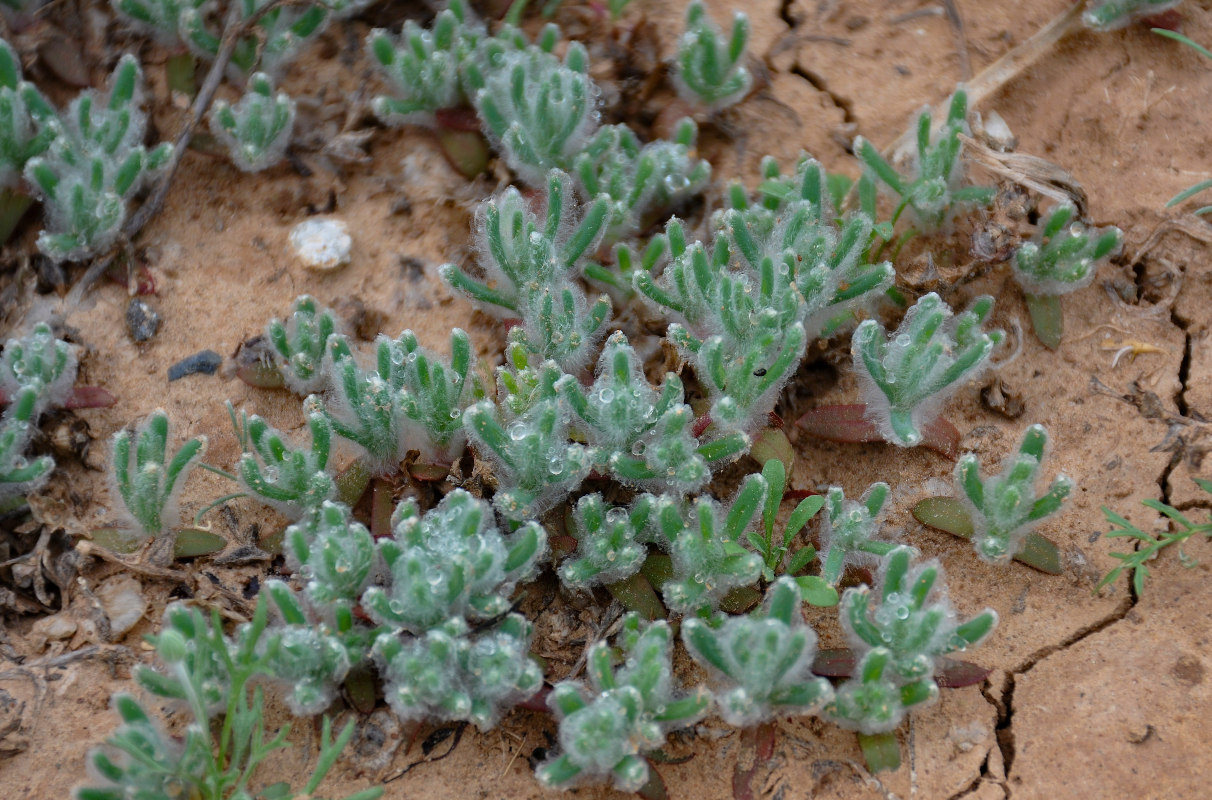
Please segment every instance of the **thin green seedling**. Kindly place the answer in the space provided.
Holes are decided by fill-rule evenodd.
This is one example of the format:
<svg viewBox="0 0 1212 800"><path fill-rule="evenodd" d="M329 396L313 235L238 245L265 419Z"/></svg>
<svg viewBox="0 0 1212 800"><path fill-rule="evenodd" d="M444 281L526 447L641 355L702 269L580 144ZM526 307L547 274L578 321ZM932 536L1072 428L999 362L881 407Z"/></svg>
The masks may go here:
<svg viewBox="0 0 1212 800"><path fill-rule="evenodd" d="M199 611L175 603L166 610L163 631L149 639L168 668L167 674L142 666L135 675L141 687L161 699L183 702L190 716L183 739L171 738L138 700L126 693L115 696L113 705L123 722L104 747L93 750L89 756L96 785L76 789L75 800L121 800L125 798L185 796L206 800L237 800L249 797L250 785L260 765L272 753L288 746L289 724L270 737L265 727L262 688L248 692L250 682L264 673L277 641L267 630L268 614L264 595L258 601L252 621L241 628L234 641L224 635L217 609L208 618ZM351 720L334 738L331 720L325 717L316 764L301 791L294 791L285 782L262 789L260 797L310 799L352 738L355 726ZM382 795L382 786L351 794L346 800L374 800ZM221 723L211 724L215 716L222 716Z"/></svg>
<svg viewBox="0 0 1212 800"><path fill-rule="evenodd" d="M1179 42L1193 49L1204 56L1212 60L1212 51L1189 38L1177 32L1161 28L1152 28L1152 32ZM1198 183L1179 193L1169 200L1165 207L1169 208L1177 205L1198 194L1212 187L1212 178ZM1199 215L1212 213L1212 204L1196 209L1193 213Z"/></svg>
<svg viewBox="0 0 1212 800"><path fill-rule="evenodd" d="M1166 548L1177 545L1178 560L1185 567L1193 567L1198 563L1183 551L1183 544L1193 537L1201 535L1212 539L1212 516L1207 523L1193 523L1182 512L1170 505L1154 499L1142 500L1142 505L1163 515L1172 521L1174 529L1156 534L1144 531L1119 514L1104 506L1103 511L1107 519L1114 527L1105 535L1109 538L1122 538L1137 540L1137 549L1129 553L1111 552L1110 556L1120 561L1119 565L1108 572L1095 587L1096 591L1116 580L1125 572L1131 572L1133 590L1137 596L1143 595L1146 580L1150 573L1147 563L1153 560ZM1194 480L1206 492L1212 493L1212 481L1201 479Z"/></svg>
<svg viewBox="0 0 1212 800"><path fill-rule="evenodd" d="M819 494L804 498L793 510L780 536L776 537L777 519L786 486L786 468L781 460L769 459L763 467L762 473L767 489L762 512L762 524L758 532L751 531L746 534L746 539L763 560L762 576L765 581L772 582L780 572L792 577L805 569L818 554L810 544L791 552L791 545L797 535L825 504L825 498ZM826 582L812 576L802 576L799 588L812 605L831 606L837 603L837 593Z"/></svg>
<svg viewBox="0 0 1212 800"><path fill-rule="evenodd" d="M1124 27L1141 18L1157 15L1179 4L1182 0L1094 0L1082 15L1082 22L1090 29L1101 32L1113 31Z"/></svg>

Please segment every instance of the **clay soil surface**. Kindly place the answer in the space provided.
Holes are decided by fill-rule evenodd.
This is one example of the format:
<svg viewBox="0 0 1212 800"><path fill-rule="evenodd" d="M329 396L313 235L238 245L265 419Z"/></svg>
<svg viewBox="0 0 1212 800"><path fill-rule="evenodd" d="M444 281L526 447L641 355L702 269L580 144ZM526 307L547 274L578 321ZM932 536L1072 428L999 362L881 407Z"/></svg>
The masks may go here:
<svg viewBox="0 0 1212 800"><path fill-rule="evenodd" d="M1204 798L1212 771L1207 720L1212 701L1212 546L1192 541L1188 568L1170 551L1155 562L1141 598L1124 579L1095 592L1124 542L1105 538L1104 503L1147 528L1162 523L1140 500L1162 498L1199 517L1210 503L1191 478L1212 476L1200 460L1212 443L1212 227L1163 204L1211 171L1212 63L1140 26L1109 34L1074 33L975 110L1000 113L1018 139L1017 150L1058 164L1085 190L1093 222L1125 230L1125 250L1090 287L1064 299L1065 342L1050 352L1031 333L1025 306L1005 264L977 263L970 236L986 219L905 249L896 264L909 293L937 289L956 307L982 292L998 298L994 319L1022 349L978 385L967 386L945 410L985 465L1000 462L1030 422L1046 424L1055 444L1048 474L1063 470L1080 487L1066 511L1041 529L1064 553L1064 575L988 566L964 542L919 526L908 511L923 496L949 492L952 462L926 451L824 443L790 430L797 457L791 486L808 491L839 484L853 497L878 479L894 485L887 531L941 561L961 614L992 606L1002 619L990 641L965 657L994 670L984 684L948 692L899 731L905 758L898 772L869 776L854 736L811 718L779 721L773 754L763 760L739 733L711 720L672 737L659 768L673 800L732 798L734 774L753 769L748 796L775 798ZM283 522L247 499L209 512L205 522L232 542L222 555L177 565L177 579L134 576L148 604L139 624L116 640L98 620L91 598L129 575L104 560L81 560L79 575L53 573L64 551L115 516L103 472L112 433L162 406L177 432L209 437L208 463L231 470L240 452L223 403L228 400L287 431L301 431L300 403L288 393L250 388L224 372L168 381L168 367L205 348L228 357L305 292L338 309L364 342L411 327L425 345L446 353L451 326L467 328L487 369L498 364L505 329L444 286L436 271L442 262L468 263L471 212L509 173L468 181L450 168L427 131L375 127L365 105L381 89L361 46L371 26L397 27L413 6L389 1L329 31L286 71L283 86L299 100L300 122L291 162L253 176L204 151L187 154L163 209L133 244L156 282L151 304L164 321L152 340L136 345L126 331L127 287L103 280L74 307L64 298L84 269L40 276L32 254L38 219L32 218L0 259L0 336L43 318L60 321L83 353L80 382L105 387L118 401L114 408L61 413L44 425L61 467L34 503L35 525L0 534L28 546L45 529L59 545L47 555L42 600L5 570L0 662L0 796L33 800L64 798L85 778L85 753L113 731L112 693L133 690L132 668L153 658L140 636L157 630L165 604L183 595L244 620L260 583L282 562L240 558ZM702 123L700 152L714 163L716 184L689 220L700 225L728 180L756 181L759 159L771 154L787 167L805 150L834 170L858 174L847 147L859 133L882 147L901 135L922 105L933 105L1063 11L1070 1L749 0L756 89L742 104ZM387 798L524 798L542 796L530 764L553 744L554 721L538 712L515 711L489 733L424 725L415 740L382 709L362 718L352 754L339 763L325 791L335 797L386 780ZM681 28L683 1L636 0L620 25L642 30L633 49L613 49L606 23L567 0L556 21L590 48L608 122L624 117L646 134L660 128L672 95L662 71ZM179 129L184 111L163 84L165 52L111 23L108 4L69 3L49 16L59 30L12 39L38 82L61 103L74 92L49 62L83 52L83 77L98 86L123 49L142 53L155 128L167 139ZM554 681L568 674L607 617L606 602L563 595L548 574L522 602L538 625L536 649ZM777 409L789 421L815 405L859 401L844 341L814 347ZM345 221L354 239L350 266L324 276L303 268L286 242L291 227L317 211ZM263 771L266 782L299 776L315 758L318 729L296 720L290 749L276 755ZM182 501L187 518L234 487L216 474L197 471ZM1182 31L1212 45L1212 2L1184 3ZM807 609L824 647L844 644L832 610ZM723 497L753 463L746 461L717 484ZM1008 403L984 402L979 389L995 384ZM273 700L270 725L288 722L285 706ZM717 20L730 12L729 0L710 0ZM62 437L74 428L82 438L72 455ZM679 676L702 679L683 655ZM606 797L610 790L588 787L579 797ZM358 159L356 131L369 133Z"/></svg>

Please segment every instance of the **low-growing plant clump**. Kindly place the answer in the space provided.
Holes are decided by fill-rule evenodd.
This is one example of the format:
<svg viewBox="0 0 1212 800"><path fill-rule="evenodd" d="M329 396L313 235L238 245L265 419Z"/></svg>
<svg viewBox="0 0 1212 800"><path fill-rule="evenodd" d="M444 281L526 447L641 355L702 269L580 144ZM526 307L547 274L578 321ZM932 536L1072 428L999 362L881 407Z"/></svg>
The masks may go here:
<svg viewBox="0 0 1212 800"><path fill-rule="evenodd" d="M143 547L136 559L161 569L172 560L182 523L178 501L194 467L203 466L238 483L238 493L281 514L285 572L262 583L252 619L227 634L218 614L174 602L150 641L165 669L139 668L134 679L144 691L185 708L185 727L172 736L134 694L113 698L120 726L90 757L90 783L79 799L311 797L354 734L352 721L336 734L325 715L315 769L301 789L255 784L256 767L287 738L265 730L263 680L301 717L326 714L362 680L403 722L453 722L490 730L519 703L547 706L559 731L535 775L556 789L603 781L630 793L660 779L650 763L672 733L713 714L741 729L808 714L857 732L872 771L898 766L896 731L909 713L937 700L948 655L976 648L998 625L994 610L962 615L950 599L939 562L886 532L893 481L872 483L860 496L823 484L788 506L794 454L776 409L810 351L847 347L863 404L831 417L841 440L934 446L946 403L992 366L1004 339L992 296L976 296L962 309L934 291L910 299L893 262L910 238L927 249L996 194L967 178L968 93L958 87L939 126L928 110L917 117L914 158L905 172L861 136L852 145L862 177L851 183L806 154L789 169L766 157L753 190L738 182L713 195L710 164L695 152L699 126L745 98L754 86L746 15L737 12L726 34L697 0L689 5L671 68L672 91L699 116L678 121L671 139L646 141L625 122L603 123L589 51L550 23L530 37L520 25L523 3L499 26L480 20L462 0L453 0L429 24L370 32L365 48L387 91L370 104L383 124L429 127L461 171L478 175L493 150L519 185L504 186L475 208L470 262L442 265L441 279L507 328L501 363L490 375L464 329L451 330L449 358L427 349L411 329L363 351L332 310L307 294L264 328L264 361L240 377L264 392L278 386L297 395L305 441L275 429L265 418L228 407L241 453L230 471L202 463L207 438L176 436L163 410L112 437L112 501L123 521L102 543ZM0 187L41 199L47 224L36 246L53 261L98 257L121 239L129 202L173 157L173 145L146 148L141 66L123 55L104 94L85 90L60 114L21 74L14 52L0 46ZM241 171L268 170L288 154L299 106L273 83L302 44L363 3L237 4L229 15L240 28L220 29L209 4L117 0L118 13L193 59L228 58L226 73L246 88L239 100L211 105L209 127ZM955 498L931 498L913 509L919 520L971 539L981 560L1002 567L1014 559L1058 573L1058 549L1033 529L1061 509L1075 482L1062 475L1037 491L1048 432L1032 424L997 474L983 476L975 454L960 456L954 470ZM29 453L39 418L67 401L76 379L76 351L41 324L0 353L0 510L19 503L49 480L55 461ZM1015 249L1004 274L1021 285L1041 340L1060 345L1058 295L1085 287L1123 241L1120 230L1091 228L1071 205L1056 205ZM548 570L564 595L612 596L627 612L585 655L585 675L554 682L534 651L535 621L525 615L527 586ZM1169 505L1151 504L1180 528L1155 538L1108 511L1114 531L1145 546L1117 556L1142 591L1148 554L1208 531ZM826 672L803 607L832 608L850 646L847 670ZM672 657L679 645L708 673L708 684L681 687ZM1086 24L1105 30L1136 9L1105 2L1087 11ZM406 483L417 490L393 503L392 491ZM474 119L479 130L459 130L453 118Z"/></svg>

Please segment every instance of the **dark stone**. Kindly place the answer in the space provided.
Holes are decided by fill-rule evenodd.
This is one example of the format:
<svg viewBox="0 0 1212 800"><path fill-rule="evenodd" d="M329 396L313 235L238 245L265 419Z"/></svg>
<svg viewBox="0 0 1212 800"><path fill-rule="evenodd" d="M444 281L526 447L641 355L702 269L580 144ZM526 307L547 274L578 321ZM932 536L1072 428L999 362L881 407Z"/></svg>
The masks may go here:
<svg viewBox="0 0 1212 800"><path fill-rule="evenodd" d="M188 357L171 366L168 371L168 380L172 382L186 376L197 373L209 375L214 375L222 362L222 356L211 350L204 350Z"/></svg>
<svg viewBox="0 0 1212 800"><path fill-rule="evenodd" d="M148 340L155 335L161 322L161 318L155 310L145 301L137 297L132 297L128 305L125 316L128 332L134 341L140 343Z"/></svg>

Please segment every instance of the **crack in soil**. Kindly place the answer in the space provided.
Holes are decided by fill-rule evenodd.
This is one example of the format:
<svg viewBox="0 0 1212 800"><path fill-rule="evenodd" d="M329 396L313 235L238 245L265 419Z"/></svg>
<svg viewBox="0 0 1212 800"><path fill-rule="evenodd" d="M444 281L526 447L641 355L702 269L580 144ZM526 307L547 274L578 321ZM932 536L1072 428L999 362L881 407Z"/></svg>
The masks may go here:
<svg viewBox="0 0 1212 800"><path fill-rule="evenodd" d="M987 680L981 692L998 710L999 717L996 729L997 744L1003 757L1005 782L997 781L1002 787L1008 800L1012 795L1009 781L1015 756L1014 715L1013 701L1018 676L1024 675L1049 656L1067 649L1123 620L1140 601L1130 579L1128 580L1126 597L1112 613L1103 619L1076 632L1059 643L1043 648L1030 656L1021 664L1007 674L1000 701L990 695L991 685ZM1170 322L1184 333L1184 349L1178 372L1179 387L1173 398L1179 414L1187 418L1190 410L1186 399L1192 356L1192 338L1188 325L1172 307L1170 317ZM1178 448L1163 468L1157 481L1162 502L1169 504L1171 496L1169 480L1171 474L1181 461L1183 448ZM1136 264L1134 270L1138 286L1144 281L1144 271L1141 264ZM978 781L952 800L971 792L979 785ZM989 764L987 759L981 771L987 773Z"/></svg>
<svg viewBox="0 0 1212 800"><path fill-rule="evenodd" d="M986 758L982 763L980 771L969 784L957 792L949 796L946 800L961 800L974 794L985 783L993 783L1002 786L1005 791L1004 783L991 777L988 768L991 752L986 754Z"/></svg>
<svg viewBox="0 0 1212 800"><path fill-rule="evenodd" d="M817 90L827 96L835 107L842 111L844 122L849 123L857 123L853 110L852 102L830 90L825 80L820 76L797 63L790 69L790 73L805 80Z"/></svg>
<svg viewBox="0 0 1212 800"><path fill-rule="evenodd" d="M797 29L800 23L799 18L791 14L790 9L795 0L782 0L778 13L781 20L793 31Z"/></svg>

